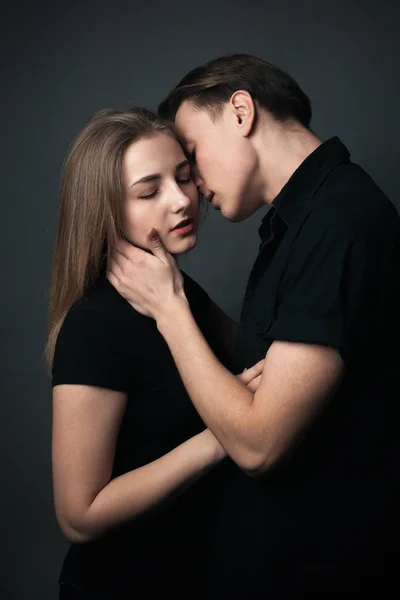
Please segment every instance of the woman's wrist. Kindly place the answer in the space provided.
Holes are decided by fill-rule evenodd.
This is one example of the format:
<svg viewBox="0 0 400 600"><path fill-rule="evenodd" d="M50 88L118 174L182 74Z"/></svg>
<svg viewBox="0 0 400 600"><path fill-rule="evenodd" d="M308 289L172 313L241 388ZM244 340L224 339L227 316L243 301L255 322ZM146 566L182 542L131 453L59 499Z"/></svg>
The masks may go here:
<svg viewBox="0 0 400 600"><path fill-rule="evenodd" d="M223 460L228 455L224 449L214 435L209 429L205 429L200 435L204 437L204 442L206 445L210 464L217 464Z"/></svg>

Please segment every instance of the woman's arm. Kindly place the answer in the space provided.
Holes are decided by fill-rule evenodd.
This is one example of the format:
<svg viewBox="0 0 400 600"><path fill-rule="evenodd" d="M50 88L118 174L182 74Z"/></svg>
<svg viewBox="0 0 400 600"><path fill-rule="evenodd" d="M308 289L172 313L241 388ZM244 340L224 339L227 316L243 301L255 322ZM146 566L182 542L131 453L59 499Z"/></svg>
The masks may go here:
<svg viewBox="0 0 400 600"><path fill-rule="evenodd" d="M226 455L219 443L210 431L206 430L188 440L162 457L144 466L120 476L110 481L118 433L125 410L127 401L125 393L81 385L59 385L53 389L53 433L52 452L54 493L56 514L61 530L70 542L77 543L90 541L112 528L138 516L185 489L223 459Z"/></svg>

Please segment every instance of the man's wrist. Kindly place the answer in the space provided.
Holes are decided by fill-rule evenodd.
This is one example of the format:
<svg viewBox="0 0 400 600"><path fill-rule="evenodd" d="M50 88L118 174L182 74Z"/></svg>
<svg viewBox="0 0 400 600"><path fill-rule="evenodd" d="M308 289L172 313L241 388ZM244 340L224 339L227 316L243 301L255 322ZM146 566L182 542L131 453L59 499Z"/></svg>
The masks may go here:
<svg viewBox="0 0 400 600"><path fill-rule="evenodd" d="M156 317L156 321L159 331L163 334L171 325L175 326L179 324L187 313L190 313L190 308L186 297L183 292L180 296L175 296L171 299L165 302Z"/></svg>

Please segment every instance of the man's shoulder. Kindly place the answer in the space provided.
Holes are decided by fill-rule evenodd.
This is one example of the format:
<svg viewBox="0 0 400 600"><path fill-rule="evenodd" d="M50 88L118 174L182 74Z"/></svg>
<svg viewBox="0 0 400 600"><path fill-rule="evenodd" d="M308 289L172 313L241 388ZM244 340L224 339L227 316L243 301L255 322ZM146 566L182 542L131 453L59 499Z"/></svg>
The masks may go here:
<svg viewBox="0 0 400 600"><path fill-rule="evenodd" d="M358 165L350 162L338 166L328 177L315 196L312 222L322 230L328 229L342 237L347 237L351 240L362 238L374 240L383 239L400 231L400 217L394 205L376 183L364 169Z"/></svg>

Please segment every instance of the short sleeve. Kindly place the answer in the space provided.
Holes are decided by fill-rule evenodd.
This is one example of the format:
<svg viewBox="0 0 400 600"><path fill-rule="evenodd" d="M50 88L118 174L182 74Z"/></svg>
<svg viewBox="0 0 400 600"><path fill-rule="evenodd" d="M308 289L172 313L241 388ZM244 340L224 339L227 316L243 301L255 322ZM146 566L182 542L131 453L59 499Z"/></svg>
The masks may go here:
<svg viewBox="0 0 400 600"><path fill-rule="evenodd" d="M349 360L360 340L360 332L368 327L368 311L374 311L372 289L379 270L377 263L376 249L360 236L353 236L347 232L333 227L318 231L317 236L311 228L305 227L288 262L286 271L281 283L277 314L267 334L270 339L320 344L337 348L345 362Z"/></svg>
<svg viewBox="0 0 400 600"><path fill-rule="evenodd" d="M101 387L119 391L127 391L132 373L133 365L128 364L129 360L122 326L117 320L113 321L105 314L99 311L91 310L70 310L62 326L56 344L52 375L52 383L53 387L60 384L77 384Z"/></svg>

